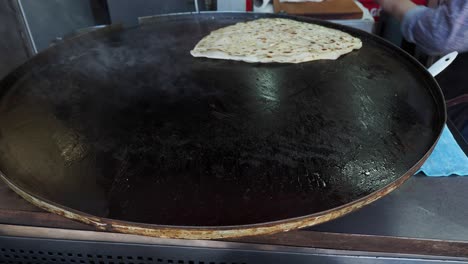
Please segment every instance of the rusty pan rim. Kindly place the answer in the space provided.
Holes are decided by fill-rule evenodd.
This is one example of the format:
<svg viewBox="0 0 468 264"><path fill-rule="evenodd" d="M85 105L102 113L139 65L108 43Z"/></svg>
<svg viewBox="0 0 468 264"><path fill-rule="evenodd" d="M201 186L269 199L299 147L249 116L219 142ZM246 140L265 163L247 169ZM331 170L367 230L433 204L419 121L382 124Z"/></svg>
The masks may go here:
<svg viewBox="0 0 468 264"><path fill-rule="evenodd" d="M409 170L401 177L377 191L346 204L320 212L298 217L268 222L252 224L232 226L175 226L150 224L133 222L129 221L115 220L103 217L98 217L64 206L60 205L24 190L16 184L9 180L4 173L0 171L0 178L16 193L29 202L49 212L59 215L91 225L102 231L113 231L123 233L138 235L144 235L165 238L190 239L210 239L233 238L258 235L264 235L282 232L308 227L322 223L341 217L375 201L383 197L399 187L415 174L432 152L439 139L440 135L427 153Z"/></svg>
<svg viewBox="0 0 468 264"><path fill-rule="evenodd" d="M272 234L312 226L332 220L352 212L381 198L399 187L417 172L432 152L440 138L447 118L443 94L434 77L426 70L424 66L403 50L380 37L360 30L326 21L318 21L314 19L287 15L270 15L265 17L283 17L308 22L317 22L323 25L329 25L365 37L373 38L385 47L397 52L408 62L412 63L415 68L419 68L429 82L428 86L433 86L428 89L432 96L438 111L440 126L436 129L440 132L432 145L418 162L399 178L376 191L353 201L334 208L303 216L274 221L252 224L229 226L176 226L149 224L118 220L95 216L58 204L26 190L10 179L0 170L0 178L16 193L32 204L49 212L96 227L98 230L138 235L143 235L164 238L191 239L210 239L233 238L258 235ZM16 74L21 73L29 62L26 62L1 81L0 84L5 84L13 80ZM120 30L121 26L105 28L81 35L96 35L107 30ZM187 13L173 16L203 16L203 13L199 14ZM236 15L229 13L219 13L219 15ZM48 52L42 52L34 57L43 55ZM259 18L258 14L252 17Z"/></svg>

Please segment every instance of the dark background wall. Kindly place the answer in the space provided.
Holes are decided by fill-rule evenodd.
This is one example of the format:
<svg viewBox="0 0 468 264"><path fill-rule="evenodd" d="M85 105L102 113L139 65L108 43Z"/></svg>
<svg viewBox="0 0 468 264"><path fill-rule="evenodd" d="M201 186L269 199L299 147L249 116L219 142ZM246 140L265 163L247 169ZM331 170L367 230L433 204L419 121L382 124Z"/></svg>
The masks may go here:
<svg viewBox="0 0 468 264"><path fill-rule="evenodd" d="M38 51L40 51L48 47L53 40L64 35L68 34L74 30L95 25L95 21L91 6L91 1L87 0L20 0L35 43Z"/></svg>
<svg viewBox="0 0 468 264"><path fill-rule="evenodd" d="M126 0L108 0L107 2L112 23L122 23L127 26L137 25L138 21L137 18L143 16L149 16L159 14L171 13L186 12L195 12L195 7L194 0L134 0L130 1ZM201 1L199 1L200 5ZM237 1L239 0L232 0Z"/></svg>
<svg viewBox="0 0 468 264"><path fill-rule="evenodd" d="M56 39L70 34L79 29L97 25L116 23L122 23L126 26L136 25L140 16L147 16L166 13L189 12L195 12L195 0L173 0L169 1L153 0L0 0L0 77L2 77L14 68L22 63L36 51L40 52L50 46ZM204 10L204 0L198 0L200 9ZM29 28L24 25L28 24Z"/></svg>
<svg viewBox="0 0 468 264"><path fill-rule="evenodd" d="M19 9L14 0L1 0L0 3L0 79L13 69L25 61L32 53L29 45L21 18L19 15Z"/></svg>

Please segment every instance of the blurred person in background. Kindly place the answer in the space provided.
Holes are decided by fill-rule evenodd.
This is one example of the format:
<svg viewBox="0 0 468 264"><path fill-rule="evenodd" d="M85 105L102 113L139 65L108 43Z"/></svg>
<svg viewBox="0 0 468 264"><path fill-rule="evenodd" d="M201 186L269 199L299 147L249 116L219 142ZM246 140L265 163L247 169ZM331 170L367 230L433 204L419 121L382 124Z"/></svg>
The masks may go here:
<svg viewBox="0 0 468 264"><path fill-rule="evenodd" d="M401 21L401 27L403 35L407 41L417 44L425 53L432 55L436 55L448 53L452 51L460 51L458 52L468 51L468 1L464 0L449 0L434 8L430 8L423 6L418 6L409 0L374 0L381 5L383 10L392 15Z"/></svg>
<svg viewBox="0 0 468 264"><path fill-rule="evenodd" d="M409 42L414 43L424 52L429 55L444 55L453 51L462 52L449 68L441 73L437 78L447 100L448 112L449 117L461 133L468 143L468 53L463 53L468 51L468 0L451 0L441 1L440 5L434 8L416 5L409 0L374 0L381 6L384 11L397 18L401 23L401 30L404 38Z"/></svg>

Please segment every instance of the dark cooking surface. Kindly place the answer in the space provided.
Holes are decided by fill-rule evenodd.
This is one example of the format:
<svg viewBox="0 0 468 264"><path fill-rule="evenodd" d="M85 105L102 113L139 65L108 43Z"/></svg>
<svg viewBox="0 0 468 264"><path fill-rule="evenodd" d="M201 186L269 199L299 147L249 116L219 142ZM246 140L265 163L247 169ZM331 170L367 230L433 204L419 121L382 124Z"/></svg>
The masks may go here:
<svg viewBox="0 0 468 264"><path fill-rule="evenodd" d="M362 36L363 48L334 61L318 61L300 64L250 64L239 62L192 58L188 52L202 37L214 29L244 20L247 16L225 15L211 19L212 14L198 17L188 16L132 29L84 36L48 51L32 60L13 76L1 83L5 92L2 98L0 112L0 169L10 179L32 193L59 204L101 217L156 224L203 226L251 224L307 215L346 204L380 189L400 177L426 153L437 137L443 120L441 112L431 95L437 88L434 82L427 82L427 74L401 54L367 35Z"/></svg>

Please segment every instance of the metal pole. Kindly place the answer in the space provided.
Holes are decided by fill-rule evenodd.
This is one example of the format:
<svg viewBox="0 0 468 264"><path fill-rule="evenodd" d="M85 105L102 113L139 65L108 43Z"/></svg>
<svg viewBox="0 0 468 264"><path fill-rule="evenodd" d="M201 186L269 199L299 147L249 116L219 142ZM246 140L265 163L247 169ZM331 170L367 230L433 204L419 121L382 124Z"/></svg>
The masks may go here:
<svg viewBox="0 0 468 264"><path fill-rule="evenodd" d="M194 0L195 7L195 11L198 13L200 13L200 12L198 4L198 0Z"/></svg>
<svg viewBox="0 0 468 264"><path fill-rule="evenodd" d="M25 25L29 38L34 54L37 54L38 52L38 51L33 38L26 15L25 14L23 6L21 0L18 0L18 5L20 9L21 14L23 19L23 21Z"/></svg>

